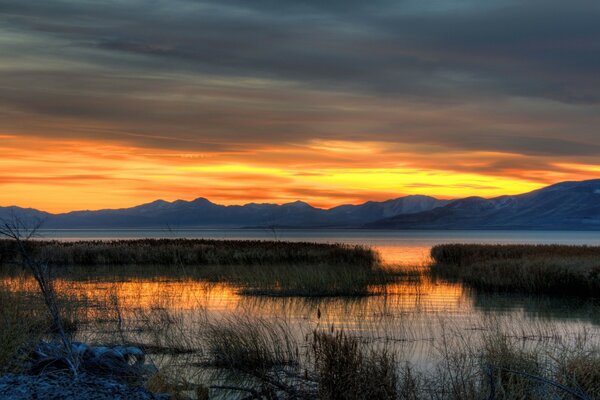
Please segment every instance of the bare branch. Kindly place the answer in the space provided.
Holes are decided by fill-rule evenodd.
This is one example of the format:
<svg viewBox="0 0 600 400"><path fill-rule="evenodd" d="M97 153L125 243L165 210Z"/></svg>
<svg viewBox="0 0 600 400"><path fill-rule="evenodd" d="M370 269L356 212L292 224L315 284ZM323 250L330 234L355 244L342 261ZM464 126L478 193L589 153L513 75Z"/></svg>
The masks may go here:
<svg viewBox="0 0 600 400"><path fill-rule="evenodd" d="M49 264L35 259L30 252L25 244L36 235L43 222L42 220L36 220L30 227L19 218L13 215L12 220L0 220L0 235L15 241L22 259L23 266L30 271L33 277L37 283L53 322L54 326L58 332L63 345L67 361L74 375L77 375L78 361L73 353L71 343L65 332L54 290L54 286L49 271Z"/></svg>

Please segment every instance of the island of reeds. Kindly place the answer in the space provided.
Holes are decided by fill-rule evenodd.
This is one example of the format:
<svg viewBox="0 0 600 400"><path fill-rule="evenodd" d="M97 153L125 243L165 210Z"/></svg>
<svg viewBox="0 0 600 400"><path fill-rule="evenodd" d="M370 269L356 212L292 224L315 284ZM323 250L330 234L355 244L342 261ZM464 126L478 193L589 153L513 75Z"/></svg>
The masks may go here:
<svg viewBox="0 0 600 400"><path fill-rule="evenodd" d="M101 276L123 276L182 277L229 283L239 286L241 293L286 296L357 296L369 294L369 286L386 282L386 272L382 269L377 253L370 248L354 245L300 242L232 240L176 239L143 239L139 240L93 241L27 241L27 250L33 257L46 260L56 276L78 277L82 279ZM14 241L0 240L0 264L7 268L20 265L23 259Z"/></svg>
<svg viewBox="0 0 600 400"><path fill-rule="evenodd" d="M434 262L431 266L431 271L434 275L463 282L471 287L482 290L516 292L557 296L600 296L600 247L590 246L544 245L487 245L465 244L449 244L432 247L431 256Z"/></svg>

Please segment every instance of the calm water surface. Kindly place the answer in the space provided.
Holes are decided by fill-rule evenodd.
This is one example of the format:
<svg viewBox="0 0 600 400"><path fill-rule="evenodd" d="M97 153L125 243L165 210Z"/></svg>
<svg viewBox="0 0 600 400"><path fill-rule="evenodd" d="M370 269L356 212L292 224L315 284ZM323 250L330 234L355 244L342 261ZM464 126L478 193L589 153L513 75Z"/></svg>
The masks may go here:
<svg viewBox="0 0 600 400"><path fill-rule="evenodd" d="M419 282L400 282L389 285L384 295L375 295L362 298L294 298L241 296L233 287L189 280L183 281L139 278L111 281L58 282L58 291L103 302L109 295L117 299L125 313L147 310L165 309L180 316L186 327L192 330L206 314L219 318L241 315L285 319L301 336L318 326L334 326L343 328L374 340L393 341L402 347L407 359L423 364L431 361L437 339L447 329L458 330L459 334L470 335L492 325L504 325L527 337L529 331L533 337L542 330L550 337L565 337L585 329L591 336L600 335L600 314L598 306L594 300L558 299L513 295L495 295L475 293L459 284L425 279ZM424 266L429 260L429 251L432 245L444 243L494 243L600 245L600 232L442 231L294 230L126 230L110 231L88 230L47 230L42 232L43 237L62 240L74 240L176 237L223 239L273 239L291 241L336 242L371 246L378 250L386 263Z"/></svg>
<svg viewBox="0 0 600 400"><path fill-rule="evenodd" d="M386 262L421 265L429 260L429 251L435 244L453 243L518 244L547 244L600 245L600 232L554 231L392 231L385 230L315 229L279 229L275 230L263 229L177 229L147 230L122 229L118 230L42 230L41 234L43 238L66 240L99 240L145 238L186 238L268 240L301 241L356 244L371 246L378 250Z"/></svg>

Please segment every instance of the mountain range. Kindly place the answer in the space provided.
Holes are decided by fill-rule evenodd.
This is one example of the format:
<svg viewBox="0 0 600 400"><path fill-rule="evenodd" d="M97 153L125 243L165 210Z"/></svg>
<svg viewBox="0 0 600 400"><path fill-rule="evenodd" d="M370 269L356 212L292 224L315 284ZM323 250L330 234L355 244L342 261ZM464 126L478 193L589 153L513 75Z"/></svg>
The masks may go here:
<svg viewBox="0 0 600 400"><path fill-rule="evenodd" d="M524 194L491 198L471 197L453 200L442 200L427 196L408 196L381 202L370 201L359 205L343 205L327 209L317 208L300 201L280 205L274 204L218 205L204 198L187 201L179 200L172 202L160 200L130 208L89 211L78 211L56 214L13 206L0 208L0 219L18 218L24 221L36 219L44 221L43 227L57 229L77 228L81 229L138 228L227 227L233 228L256 227L323 228L416 229L537 229L600 230L600 179L577 182L564 182Z"/></svg>
<svg viewBox="0 0 600 400"><path fill-rule="evenodd" d="M600 230L600 179L578 182L563 182L525 194L492 198L471 197L452 201L446 205L422 212L399 215L365 224L365 228L392 229L513 229Z"/></svg>

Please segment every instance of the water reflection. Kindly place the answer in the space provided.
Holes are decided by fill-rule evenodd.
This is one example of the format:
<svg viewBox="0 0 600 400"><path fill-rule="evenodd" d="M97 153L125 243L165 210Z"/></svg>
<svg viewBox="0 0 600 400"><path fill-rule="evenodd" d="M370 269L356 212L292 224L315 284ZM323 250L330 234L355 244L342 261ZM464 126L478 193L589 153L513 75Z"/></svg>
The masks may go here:
<svg viewBox="0 0 600 400"><path fill-rule="evenodd" d="M468 295L472 302L473 308L480 312L489 314L502 315L513 315L521 313L525 316L532 319L558 320L575 322L588 322L600 326L600 303L598 299L573 298L558 298L543 296L532 296L516 294L501 294L479 293L474 290L469 290Z"/></svg>
<svg viewBox="0 0 600 400"><path fill-rule="evenodd" d="M300 339L316 328L333 326L363 337L374 343L393 343L402 353L402 359L421 365L433 365L436 342L450 328L470 339L490 326L507 326L523 338L534 337L541 332L562 337L585 330L597 336L600 331L600 304L592 300L480 293L464 287L460 284L428 279L427 275L418 280L405 279L387 285L373 296L320 298L244 296L233 286L176 277L148 277L135 273L119 276L105 275L94 280L70 271L56 280L56 291L69 307L77 307L88 322L77 333L79 340L102 343L114 339L115 311L131 324L129 338L144 343L171 345L169 339L184 331L189 334L183 337L197 338L205 318L227 318L239 315L269 319L285 320ZM425 266L428 262L431 245L450 241L499 243L506 242L559 242L583 240L588 244L597 244L596 239L578 238L576 234L531 234L529 239L509 232L487 236L480 232L467 236L455 234L442 237L398 235L368 237L363 231L359 237L321 237L320 241L338 241L376 246L384 262L396 265ZM38 291L34 281L20 277L1 277L0 289L31 299ZM149 321L158 325L155 333L138 323L149 314L155 314ZM201 349L200 344L172 340L178 346L183 345ZM160 330L161 318L165 318L165 331ZM177 324L168 327L168 320L176 320ZM158 339L154 336L158 331L162 336Z"/></svg>
<svg viewBox="0 0 600 400"><path fill-rule="evenodd" d="M448 243L510 244L547 244L600 245L600 232L586 231L465 231L444 230L442 231L428 230L423 231L417 230L402 231L392 230L338 229L278 229L276 233L269 229L115 229L105 230L83 229L66 229L64 230L39 230L42 238L71 241L76 240L106 240L140 238L189 238L251 240L307 241L321 243L341 243L371 246L380 251L387 262L404 264L419 265L428 262L430 249L433 245Z"/></svg>
<svg viewBox="0 0 600 400"><path fill-rule="evenodd" d="M458 335L473 341L473 345L481 338L476 335L492 326L505 325L520 337L542 340L548 337L560 338L573 337L583 330L596 337L600 331L600 312L597 304L583 300L549 299L537 297L476 293L457 284L431 280L425 277L420 280L404 280L387 285L382 294L363 297L342 297L320 298L250 296L239 295L236 287L193 280L170 279L82 280L56 279L56 290L62 301L85 322L80 327L75 339L93 343L109 343L115 340L118 327L117 320L124 318L128 340L154 347L174 348L183 346L194 351L188 357L200 357L204 345L188 338L199 339L207 318L214 320L245 316L286 321L299 344L316 328L336 328L348 331L372 343L391 344L401 353L402 359L426 369L434 365L439 347L439 339L445 335L450 326ZM7 290L14 294L33 298L38 289L34 281L21 277L5 277L0 280L0 290ZM538 332L545 332L541 339Z"/></svg>
<svg viewBox="0 0 600 400"><path fill-rule="evenodd" d="M386 285L381 294L362 297L336 297L326 298L248 296L240 295L236 287L225 284L218 284L188 279L174 279L80 280L57 279L55 283L56 290L60 297L98 307L104 304L116 301L122 312L127 313L133 310L144 310L160 308L179 313L193 314L200 310L219 315L240 314L272 318L281 318L313 325L318 323L360 330L360 325L388 322L410 316L413 323L427 325L440 316L458 321L465 321L492 315L547 320L560 320L593 324L600 324L600 306L596 300L574 299L561 299L503 294L484 294L465 288L460 284L434 280L424 277L418 281L406 279ZM3 290L30 295L37 293L37 286L33 280L20 277L3 277L0 281Z"/></svg>

